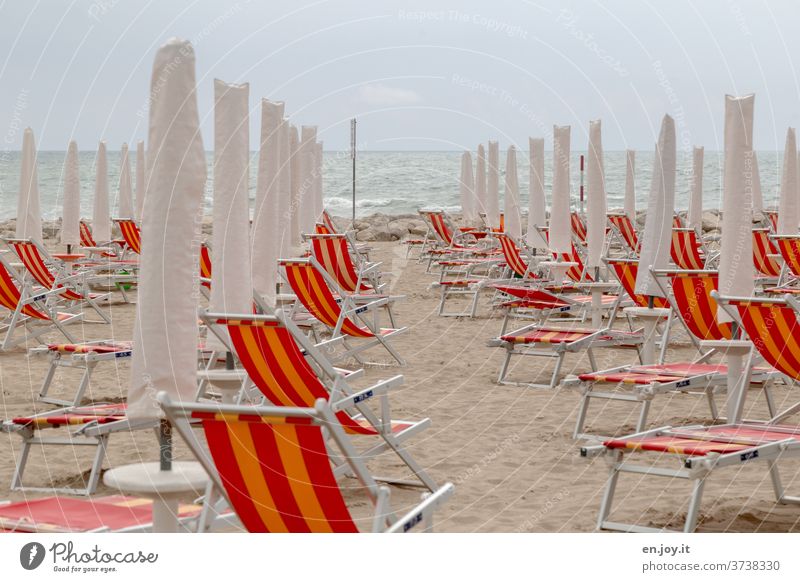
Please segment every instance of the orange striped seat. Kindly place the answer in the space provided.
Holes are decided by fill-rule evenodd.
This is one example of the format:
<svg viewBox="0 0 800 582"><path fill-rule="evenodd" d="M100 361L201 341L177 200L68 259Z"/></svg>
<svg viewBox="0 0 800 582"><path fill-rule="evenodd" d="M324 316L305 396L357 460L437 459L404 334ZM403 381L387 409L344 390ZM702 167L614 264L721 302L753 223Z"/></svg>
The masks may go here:
<svg viewBox="0 0 800 582"><path fill-rule="evenodd" d="M777 232L778 224L778 211L765 211L764 213L767 217L771 226L772 232Z"/></svg>
<svg viewBox="0 0 800 582"><path fill-rule="evenodd" d="M373 286L363 281L353 261L349 250L347 237L343 234L318 234L309 236L312 242L312 253L316 259L346 293L365 293L374 292Z"/></svg>
<svg viewBox="0 0 800 582"><path fill-rule="evenodd" d="M770 255L774 255L778 254L778 250L769 237L769 229L753 229L753 249L754 265L758 272L769 277L776 277L780 276L781 270L781 265Z"/></svg>
<svg viewBox="0 0 800 582"><path fill-rule="evenodd" d="M91 230L85 221L81 220L79 223L79 233L81 246L90 249L95 248L99 248L93 237ZM102 251L99 256L110 258L118 256L114 252L106 251ZM118 244L121 241L111 241Z"/></svg>
<svg viewBox="0 0 800 582"><path fill-rule="evenodd" d="M571 252L567 253L553 253L555 258L559 259L566 262L574 262L576 265L571 266L567 272L569 279L575 282L579 282L583 281L590 282L593 280L589 273L585 272L584 265L575 245L572 244Z"/></svg>
<svg viewBox="0 0 800 582"><path fill-rule="evenodd" d="M696 375L715 374L725 374L727 368L723 365L683 362L670 364L636 366L617 371L605 372L595 372L579 375L578 379L582 381L589 381L609 383L648 385L656 382L665 383L673 382L677 379Z"/></svg>
<svg viewBox="0 0 800 582"><path fill-rule="evenodd" d="M586 243L587 233L587 228L581 216L577 211L572 211L570 215L571 228L572 232L580 243Z"/></svg>
<svg viewBox="0 0 800 582"><path fill-rule="evenodd" d="M327 235L334 234L325 224L321 223L316 223L315 226L315 233L318 234L323 235Z"/></svg>
<svg viewBox="0 0 800 582"><path fill-rule="evenodd" d="M571 343L596 335L598 330L584 329L564 329L541 327L536 328L522 333L512 333L501 336L500 340L513 344L554 344ZM611 339L611 335L606 336L601 334L595 338L600 341ZM625 335L626 332L615 332L614 337ZM637 333L628 333L632 339L637 337Z"/></svg>
<svg viewBox="0 0 800 582"><path fill-rule="evenodd" d="M65 409L65 412L57 411L46 414L28 417L15 417L10 421L17 425L37 429L70 425L81 425L89 423L105 424L125 420L126 404L106 404Z"/></svg>
<svg viewBox="0 0 800 582"><path fill-rule="evenodd" d="M78 343L56 344L47 344L48 351L62 353L74 353L78 354L95 353L105 354L110 353L116 353L129 352L132 348L132 342L106 342L102 343Z"/></svg>
<svg viewBox="0 0 800 582"><path fill-rule="evenodd" d="M773 237L777 244L778 249L782 258L793 276L800 277L800 236L794 235L780 235Z"/></svg>
<svg viewBox="0 0 800 582"><path fill-rule="evenodd" d="M38 309L31 304L25 304L19 307L22 297L19 289L15 283L11 275L4 264L0 261L0 306L4 307L10 311L15 312L19 309L21 314L24 316L43 321L48 321L52 318Z"/></svg>
<svg viewBox="0 0 800 582"><path fill-rule="evenodd" d="M700 270L704 268L705 262L705 258L695 230L690 228L673 228L672 232L671 255L672 260L679 268L689 270Z"/></svg>
<svg viewBox="0 0 800 582"><path fill-rule="evenodd" d="M638 272L638 261L627 259L610 259L606 262L611 268L616 277L620 282L623 288L636 305L640 307L648 307L649 304L646 296L635 293L635 285ZM663 308L668 306L668 302L664 297L653 296L653 306L657 308Z"/></svg>
<svg viewBox="0 0 800 582"><path fill-rule="evenodd" d="M322 223L328 232L319 234L338 234L338 231L330 215L327 210L323 210L321 218L322 218Z"/></svg>
<svg viewBox="0 0 800 582"><path fill-rule="evenodd" d="M127 247L137 254L141 254L141 236L139 226L131 219L118 219L114 221L118 224L119 228Z"/></svg>
<svg viewBox="0 0 800 582"><path fill-rule="evenodd" d="M505 263L517 277L526 278L536 278L535 274L530 272L530 267L523 258L519 247L510 236L503 233L498 233L494 236L500 243L505 261Z"/></svg>
<svg viewBox="0 0 800 582"><path fill-rule="evenodd" d="M630 218L625 214L609 214L608 219L611 224L619 233L625 243L633 253L638 254L640 249L640 245L636 231Z"/></svg>
<svg viewBox="0 0 800 582"><path fill-rule="evenodd" d="M55 289L64 289L60 293L61 297L69 301L81 301L88 296L78 292L73 288L67 288L56 282L56 277L51 271L35 243L29 240L21 240L15 239L10 241L10 244L28 272L41 286L48 290Z"/></svg>
<svg viewBox="0 0 800 582"><path fill-rule="evenodd" d="M718 291L718 273L711 271L699 272L669 272L675 310L681 316L690 332L697 338L701 340L715 340L732 339L732 327L730 323L719 323L717 319L717 303L711 295L712 291Z"/></svg>
<svg viewBox="0 0 800 582"><path fill-rule="evenodd" d="M202 243L200 250L200 269L201 285L207 288L211 286L210 280L212 276L212 265L209 246L205 243Z"/></svg>

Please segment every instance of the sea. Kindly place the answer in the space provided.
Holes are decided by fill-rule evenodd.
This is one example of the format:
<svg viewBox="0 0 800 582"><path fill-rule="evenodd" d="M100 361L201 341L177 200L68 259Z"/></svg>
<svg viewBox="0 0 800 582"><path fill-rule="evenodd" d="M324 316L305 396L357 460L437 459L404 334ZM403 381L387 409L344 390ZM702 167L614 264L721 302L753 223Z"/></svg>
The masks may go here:
<svg viewBox="0 0 800 582"><path fill-rule="evenodd" d="M433 151L359 151L356 161L355 196L357 217L375 213L396 214L414 213L422 207L440 207L452 212L460 211L459 188L461 152ZM323 163L323 187L326 207L335 215L351 216L353 200L353 161L348 152L324 152ZM38 171L41 209L45 220L61 216L65 151L41 151L38 155ZM0 219L12 218L16 215L20 159L19 152L0 152ZM621 208L624 196L626 154L622 151L607 151L604 155L608 209ZM776 206L783 152L760 151L757 155L765 206ZM721 206L722 152L706 152L704 160L703 196L705 209L717 209ZM90 217L93 197L96 151L80 152L81 203L83 216ZM649 192L654 151L638 151L636 155L635 177L638 209L644 209ZM684 210L688 205L692 158L691 152L679 151L676 182L676 210ZM108 162L112 215L117 206L120 153L108 151ZM518 152L517 161L522 205L526 207L528 198L529 168L527 152ZM572 152L570 165L573 207L579 207L581 176L579 161L582 152ZM205 206L207 212L211 211L213 152L207 154L209 178L206 183ZM552 153L547 153L545 163L545 188L549 200L552 181ZM257 154L253 152L250 176L251 200L255 192ZM502 209L505 153L501 153L500 205Z"/></svg>

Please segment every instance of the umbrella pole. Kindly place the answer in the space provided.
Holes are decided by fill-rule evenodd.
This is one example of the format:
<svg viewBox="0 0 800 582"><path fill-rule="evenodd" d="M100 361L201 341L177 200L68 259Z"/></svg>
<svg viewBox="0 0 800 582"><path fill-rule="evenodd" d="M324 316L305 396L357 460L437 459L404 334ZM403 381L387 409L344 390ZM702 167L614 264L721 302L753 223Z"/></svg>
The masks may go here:
<svg viewBox="0 0 800 582"><path fill-rule="evenodd" d="M72 254L72 244L67 244L66 246L67 250L67 254Z"/></svg>
<svg viewBox="0 0 800 582"><path fill-rule="evenodd" d="M172 427L168 420L162 418L159 423L158 439L159 441L159 455L160 471L172 471Z"/></svg>

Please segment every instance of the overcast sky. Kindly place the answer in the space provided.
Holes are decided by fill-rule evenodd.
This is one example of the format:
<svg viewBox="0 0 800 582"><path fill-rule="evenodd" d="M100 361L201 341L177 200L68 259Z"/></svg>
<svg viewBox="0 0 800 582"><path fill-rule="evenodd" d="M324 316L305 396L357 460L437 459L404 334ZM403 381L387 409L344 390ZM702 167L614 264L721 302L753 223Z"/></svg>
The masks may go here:
<svg viewBox="0 0 800 582"><path fill-rule="evenodd" d="M148 85L154 52L169 36L189 38L196 48L199 94L206 150L212 148L212 81L250 82L252 146L257 147L258 101L261 97L283 100L294 124L318 124L326 149L343 149L349 142L349 117L358 116L360 148L388 150L462 149L492 138L526 148L529 135L551 138L553 124L573 126L573 149L584 149L589 119L602 118L605 149L651 149L663 113L676 117L679 148L695 144L721 150L723 95L756 92L756 149L782 149L786 126L800 123L800 94L795 59L800 57L800 4L795 0L550 1L494 0L331 1L117 0L7 0L0 3L0 149L19 150L24 126L33 127L40 149L62 150L74 138L82 150L94 149L101 138L112 148L145 137Z"/></svg>

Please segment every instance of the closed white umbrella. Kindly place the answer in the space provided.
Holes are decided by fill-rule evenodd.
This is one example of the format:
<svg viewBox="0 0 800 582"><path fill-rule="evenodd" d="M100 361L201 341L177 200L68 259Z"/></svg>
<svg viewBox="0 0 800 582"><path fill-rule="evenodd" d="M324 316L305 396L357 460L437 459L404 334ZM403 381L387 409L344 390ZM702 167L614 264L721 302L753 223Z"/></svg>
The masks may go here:
<svg viewBox="0 0 800 582"><path fill-rule="evenodd" d="M296 126L290 124L289 131L290 173L291 210L290 229L291 245L298 248L302 241L300 225L300 188L302 171L300 151L299 149L300 141L298 131Z"/></svg>
<svg viewBox="0 0 800 582"><path fill-rule="evenodd" d="M753 128L754 96L734 97L727 95L725 103L724 158L722 223L719 271L719 290L722 295L751 296L754 290L754 270L752 246L752 205L751 164ZM718 308L717 317L720 322L731 321L731 317L722 308Z"/></svg>
<svg viewBox="0 0 800 582"><path fill-rule="evenodd" d="M42 227L39 194L37 163L37 155L34 136L31 128L26 128L23 135L23 141L21 157L20 180L18 198L16 229L16 237L32 239L40 243L42 242Z"/></svg>
<svg viewBox="0 0 800 582"><path fill-rule="evenodd" d="M693 165L690 192L689 206L687 216L687 226L700 230L702 226L703 198L703 179L704 147L693 147Z"/></svg>
<svg viewBox="0 0 800 582"><path fill-rule="evenodd" d="M626 177L624 203L624 211L631 221L636 221L636 206L635 183L635 150L626 150Z"/></svg>
<svg viewBox="0 0 800 582"><path fill-rule="evenodd" d="M475 179L475 197L477 206L476 210L478 214L487 214L487 183L486 160L485 149L482 143L477 147ZM476 226L478 222L476 219Z"/></svg>
<svg viewBox="0 0 800 582"><path fill-rule="evenodd" d="M315 205L315 223L320 222L324 208L324 204L323 183L322 179L323 175L323 146L322 142L317 142L315 145L315 168L314 183Z"/></svg>
<svg viewBox="0 0 800 582"><path fill-rule="evenodd" d="M499 144L495 141L490 141L488 149L487 190L486 212L488 225L493 229L500 229L499 192Z"/></svg>
<svg viewBox="0 0 800 582"><path fill-rule="evenodd" d="M536 249L547 249L548 245L539 229L547 226L546 203L544 184L544 138L529 138L529 208L526 241L529 246Z"/></svg>
<svg viewBox="0 0 800 582"><path fill-rule="evenodd" d="M798 170L796 136L794 128L788 128L786 138L779 203L777 234L782 235L797 235L798 215Z"/></svg>
<svg viewBox="0 0 800 582"><path fill-rule="evenodd" d="M152 72L148 144L149 177L142 221L142 254L139 266L137 313L134 328L134 344L127 412L129 418L156 418L161 415L155 394L165 390L173 400L192 401L197 389L197 342L198 332L196 307L198 253L194 243L197 236L197 219L201 211L206 173L206 166L195 91L195 61L193 48L188 41L172 39L157 51Z"/></svg>
<svg viewBox="0 0 800 582"><path fill-rule="evenodd" d="M749 166L750 164L750 169L752 185L753 209L753 213L762 213L764 209L763 197L757 153L753 150Z"/></svg>
<svg viewBox="0 0 800 582"><path fill-rule="evenodd" d="M592 268L599 268L602 264L602 257L604 245L607 219L607 210L603 152L600 120L590 121L589 134L588 161L587 174L588 195L587 208L587 267Z"/></svg>
<svg viewBox="0 0 800 582"><path fill-rule="evenodd" d="M62 219L60 237L61 243L71 250L71 246L80 244L80 184L79 169L78 148L75 141L70 141L65 162Z"/></svg>
<svg viewBox="0 0 800 582"><path fill-rule="evenodd" d="M249 179L249 85L228 84L215 79L214 134L213 213L213 261L211 291L209 309L214 312L233 313L248 313L252 307L252 285L250 273Z"/></svg>
<svg viewBox="0 0 800 582"><path fill-rule="evenodd" d="M674 119L668 115L664 115L654 158L652 177L644 230L635 289L636 294L651 296L663 296L663 293L650 272L650 268L663 269L669 266L674 208L676 165L676 140Z"/></svg>
<svg viewBox="0 0 800 582"><path fill-rule="evenodd" d="M553 182L549 228L549 246L553 253L570 253L572 248L570 218L570 126L554 126Z"/></svg>
<svg viewBox="0 0 800 582"><path fill-rule="evenodd" d="M129 158L129 153L127 144L123 144L121 151L119 184L118 189L118 216L121 218L133 218L133 189Z"/></svg>
<svg viewBox="0 0 800 582"><path fill-rule="evenodd" d="M135 207L135 217L138 221L141 219L144 202L146 173L146 162L144 141L139 140L137 144L136 171L136 184Z"/></svg>
<svg viewBox="0 0 800 582"><path fill-rule="evenodd" d="M465 224L474 224L477 218L475 202L475 186L472 165L472 158L470 152L463 152L461 159L461 167L459 185L460 200L462 211L462 218Z"/></svg>
<svg viewBox="0 0 800 582"><path fill-rule="evenodd" d="M92 232L94 240L99 244L105 243L111 240L111 231L108 178L108 172L106 150L106 145L104 141L100 141L98 147L96 161L96 173L94 199L92 225Z"/></svg>
<svg viewBox="0 0 800 582"><path fill-rule="evenodd" d="M505 232L517 240L521 240L522 231L520 199L516 155L516 147L512 145L507 149L505 178L504 185Z"/></svg>
<svg viewBox="0 0 800 582"><path fill-rule="evenodd" d="M279 172L280 162L280 139L279 128L283 118L284 104L262 99L261 108L261 135L257 181L251 237L252 248L251 273L254 290L270 305L274 305L275 299L278 267L277 263L280 240L278 229L277 205L280 182Z"/></svg>
<svg viewBox="0 0 800 582"><path fill-rule="evenodd" d="M300 165L299 204L299 225L301 234L309 234L314 233L316 220L314 213L314 204L313 200L314 194L313 176L314 156L314 145L316 138L316 126L302 126L300 131L299 156Z"/></svg>
<svg viewBox="0 0 800 582"><path fill-rule="evenodd" d="M278 171L277 210L279 219L277 227L279 232L278 239L278 259L292 257L292 231L291 227L292 205L293 198L292 191L290 125L287 119L283 118L278 129L280 145L280 154Z"/></svg>

